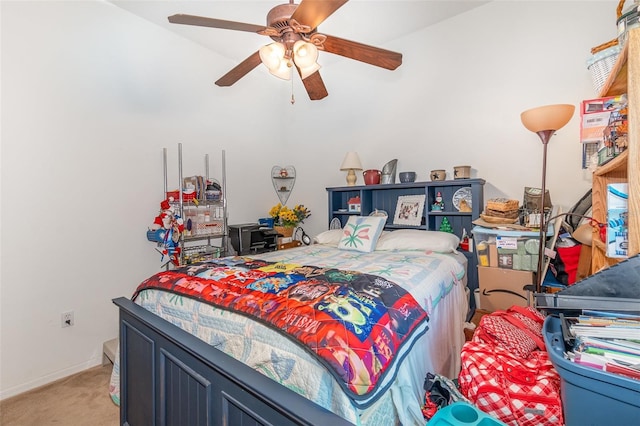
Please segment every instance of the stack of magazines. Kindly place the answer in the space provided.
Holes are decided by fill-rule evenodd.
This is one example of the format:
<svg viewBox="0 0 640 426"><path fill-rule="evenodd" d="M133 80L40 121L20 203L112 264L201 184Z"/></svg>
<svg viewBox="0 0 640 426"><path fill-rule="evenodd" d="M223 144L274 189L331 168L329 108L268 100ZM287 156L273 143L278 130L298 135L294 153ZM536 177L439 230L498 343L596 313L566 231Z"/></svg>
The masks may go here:
<svg viewBox="0 0 640 426"><path fill-rule="evenodd" d="M573 341L573 350L567 354L568 358L574 362L586 366L640 380L640 316L628 315L617 313L610 313L598 311L586 311L578 317L566 318L570 335Z"/></svg>

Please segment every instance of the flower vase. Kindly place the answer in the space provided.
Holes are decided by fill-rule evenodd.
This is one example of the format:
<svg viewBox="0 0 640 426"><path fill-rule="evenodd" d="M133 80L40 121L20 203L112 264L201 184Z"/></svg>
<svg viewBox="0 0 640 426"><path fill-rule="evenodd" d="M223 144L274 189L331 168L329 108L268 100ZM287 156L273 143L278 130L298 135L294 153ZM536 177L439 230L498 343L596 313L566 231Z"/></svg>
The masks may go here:
<svg viewBox="0 0 640 426"><path fill-rule="evenodd" d="M293 226L274 226L274 229L285 238L288 238L293 236L294 228Z"/></svg>

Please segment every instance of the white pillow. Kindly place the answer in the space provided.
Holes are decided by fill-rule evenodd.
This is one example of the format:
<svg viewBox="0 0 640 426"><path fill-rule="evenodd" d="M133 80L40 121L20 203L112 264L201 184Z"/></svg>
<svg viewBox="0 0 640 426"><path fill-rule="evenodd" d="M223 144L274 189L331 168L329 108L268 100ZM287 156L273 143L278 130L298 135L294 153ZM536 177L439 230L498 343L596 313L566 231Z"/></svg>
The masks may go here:
<svg viewBox="0 0 640 426"><path fill-rule="evenodd" d="M333 246L337 246L341 239L343 235L343 229L332 229L323 232L319 234L314 237L314 243L319 244L324 244Z"/></svg>
<svg viewBox="0 0 640 426"><path fill-rule="evenodd" d="M377 250L424 250L444 253L457 252L457 250L460 240L456 235L448 232L436 231L402 229L386 233L379 240L375 248Z"/></svg>
<svg viewBox="0 0 640 426"><path fill-rule="evenodd" d="M386 217L356 216L351 216L342 230L343 234L338 246L339 249L353 250L363 252L372 252L375 248L378 240L381 234L387 219Z"/></svg>

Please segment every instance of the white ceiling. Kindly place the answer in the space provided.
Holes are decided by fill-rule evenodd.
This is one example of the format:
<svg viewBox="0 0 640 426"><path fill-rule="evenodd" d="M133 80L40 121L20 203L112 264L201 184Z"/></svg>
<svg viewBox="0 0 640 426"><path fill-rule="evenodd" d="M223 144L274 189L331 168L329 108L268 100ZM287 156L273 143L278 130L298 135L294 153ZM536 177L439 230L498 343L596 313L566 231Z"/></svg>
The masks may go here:
<svg viewBox="0 0 640 426"><path fill-rule="evenodd" d="M288 2L284 0L245 0L223 1L199 0L106 0L116 6L193 41L238 63L270 41L267 37L252 33L169 23L167 17L174 14L187 14L259 25L266 25L266 15L273 6ZM352 0L345 4L319 25L319 32L374 46L384 47L385 43L452 17L489 2L488 1L472 0L465 1L459 0L440 1L428 0Z"/></svg>

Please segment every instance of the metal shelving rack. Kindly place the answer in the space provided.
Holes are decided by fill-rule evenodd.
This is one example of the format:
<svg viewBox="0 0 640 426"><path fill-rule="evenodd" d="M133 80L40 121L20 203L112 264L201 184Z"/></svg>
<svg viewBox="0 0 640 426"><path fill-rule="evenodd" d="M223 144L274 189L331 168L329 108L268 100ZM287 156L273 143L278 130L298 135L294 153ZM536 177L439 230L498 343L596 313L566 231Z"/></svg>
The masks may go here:
<svg viewBox="0 0 640 426"><path fill-rule="evenodd" d="M203 207L210 210L215 209L216 213L213 220L209 222L210 226L214 231L199 234L185 235L186 232L181 233L179 242L180 248L180 265L188 264L207 259L225 256L227 252L228 226L226 190L226 165L225 150L221 154L221 192L219 200L210 200L199 198L193 201L184 199L183 189L184 183L182 147L182 143L178 143L178 171L179 195L174 204L178 209L179 215L184 220L186 229L187 222L186 211ZM164 194L168 194L168 155L167 148L163 148ZM205 184L210 180L210 167L209 154L204 154ZM214 240L218 240L221 245L214 245ZM200 245L194 245L193 242L205 242Z"/></svg>

